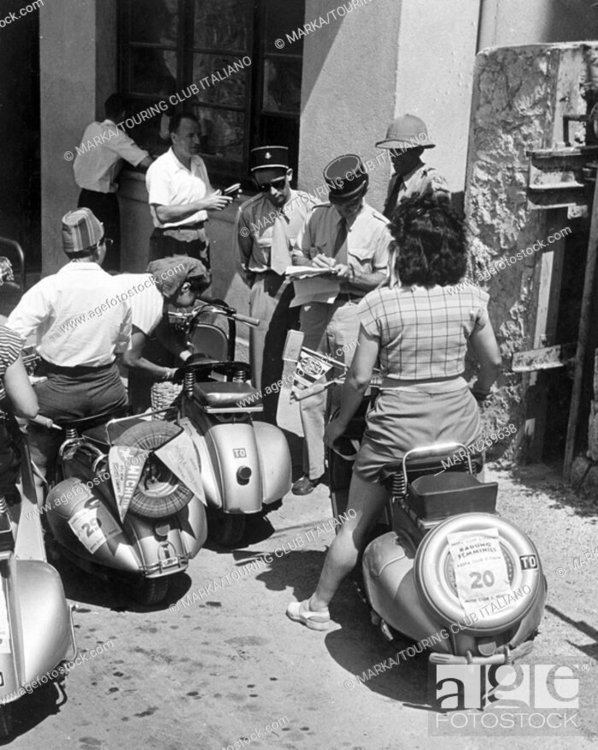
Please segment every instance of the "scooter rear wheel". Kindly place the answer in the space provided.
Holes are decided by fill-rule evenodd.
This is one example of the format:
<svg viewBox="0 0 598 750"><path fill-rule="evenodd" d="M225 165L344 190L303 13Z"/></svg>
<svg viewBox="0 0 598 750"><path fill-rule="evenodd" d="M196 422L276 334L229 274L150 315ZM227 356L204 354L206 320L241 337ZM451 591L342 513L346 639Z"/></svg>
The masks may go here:
<svg viewBox="0 0 598 750"><path fill-rule="evenodd" d="M11 737L13 733L14 724L12 707L9 703L4 705L0 706L0 739L7 739Z"/></svg>
<svg viewBox="0 0 598 750"><path fill-rule="evenodd" d="M152 606L161 602L167 595L170 584L170 577L161 577L159 578L143 578L131 586L131 593L136 602L144 606Z"/></svg>
<svg viewBox="0 0 598 750"><path fill-rule="evenodd" d="M211 541L224 547L231 548L238 544L245 534L246 522L246 516L242 514L227 514L220 510L208 507L207 513L208 521L208 535Z"/></svg>

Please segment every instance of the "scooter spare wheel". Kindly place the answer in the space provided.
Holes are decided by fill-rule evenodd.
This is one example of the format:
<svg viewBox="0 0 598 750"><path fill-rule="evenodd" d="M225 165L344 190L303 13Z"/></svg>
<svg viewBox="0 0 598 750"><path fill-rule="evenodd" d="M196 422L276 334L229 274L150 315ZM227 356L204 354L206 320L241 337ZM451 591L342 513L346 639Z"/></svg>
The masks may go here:
<svg viewBox="0 0 598 750"><path fill-rule="evenodd" d="M417 550L414 566L416 584L422 601L446 624L460 623L465 631L475 635L490 635L516 626L544 594L544 580L537 550L530 538L511 523L493 514L479 513L468 513L453 517L440 524L425 536Z"/></svg>
<svg viewBox="0 0 598 750"><path fill-rule="evenodd" d="M158 518L175 514L187 505L193 497L193 493L154 455L150 454L145 464L135 492L129 506L129 511L143 517ZM119 436L117 444L152 451L156 450L180 433L180 428L172 423L158 420L134 425Z"/></svg>

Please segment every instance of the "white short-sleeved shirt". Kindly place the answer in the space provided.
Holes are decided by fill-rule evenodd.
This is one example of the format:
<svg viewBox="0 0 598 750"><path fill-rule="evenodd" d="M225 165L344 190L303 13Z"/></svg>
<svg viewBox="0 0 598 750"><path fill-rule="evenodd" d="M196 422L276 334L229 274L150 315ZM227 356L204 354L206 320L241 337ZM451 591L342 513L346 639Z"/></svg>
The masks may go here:
<svg viewBox="0 0 598 750"><path fill-rule="evenodd" d="M131 309L129 301L119 295L120 288L115 278L106 273L96 262L70 262L54 274L43 279L26 292L7 320L6 325L25 339L35 337L35 344L41 357L54 365L65 367L88 366L92 367L109 365L114 361L116 352L124 350L128 344L131 330Z"/></svg>
<svg viewBox="0 0 598 750"><path fill-rule="evenodd" d="M115 193L118 187L115 180L123 159L134 166L138 166L143 160L149 156L147 152L137 146L132 139L119 129L113 121L107 119L102 122L93 122L85 130L73 164L74 175L77 185L81 188L103 193Z"/></svg>
<svg viewBox="0 0 598 750"><path fill-rule="evenodd" d="M186 168L177 158L171 148L151 164L146 175L146 185L149 197L149 202L154 226L159 228L183 226L207 220L207 212L203 209L180 221L163 223L159 221L154 207L158 205L171 205L182 206L202 199L212 190L204 160L199 156L191 156L190 170Z"/></svg>
<svg viewBox="0 0 598 750"><path fill-rule="evenodd" d="M143 332L146 336L150 336L161 321L163 315L164 299L156 287L152 274L145 273L143 274L121 274L115 278L120 286L120 292L128 298L131 308L131 318L132 326Z"/></svg>

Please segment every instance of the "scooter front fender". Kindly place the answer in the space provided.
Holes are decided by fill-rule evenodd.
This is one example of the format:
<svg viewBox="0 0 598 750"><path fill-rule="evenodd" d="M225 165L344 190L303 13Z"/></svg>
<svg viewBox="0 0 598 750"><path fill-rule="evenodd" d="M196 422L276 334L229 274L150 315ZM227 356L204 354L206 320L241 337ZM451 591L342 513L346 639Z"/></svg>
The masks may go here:
<svg viewBox="0 0 598 750"><path fill-rule="evenodd" d="M52 679L51 671L68 658L74 658L76 649L74 644L70 610L66 601L60 576L54 568L45 562L33 560L13 560L0 563L0 573L2 580L2 594L5 599L10 625L10 638L7 642L3 640L0 656L0 671L2 678L0 689L0 702L16 700L23 694L20 689L31 692L34 680L41 684Z"/></svg>

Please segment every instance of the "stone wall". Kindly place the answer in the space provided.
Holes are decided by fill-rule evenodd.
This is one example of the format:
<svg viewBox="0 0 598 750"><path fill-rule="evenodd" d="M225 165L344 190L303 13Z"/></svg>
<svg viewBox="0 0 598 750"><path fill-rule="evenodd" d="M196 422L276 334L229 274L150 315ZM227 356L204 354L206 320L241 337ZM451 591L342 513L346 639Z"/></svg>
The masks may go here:
<svg viewBox="0 0 598 750"><path fill-rule="evenodd" d="M541 45L487 49L477 55L474 78L467 179L466 205L472 260L471 274L474 281L487 289L490 295L490 316L499 339L504 365L497 392L484 411L488 432L513 421L520 428L517 439L507 447L511 453L525 443L525 415L528 378L510 372L512 353L544 345L535 329L538 312L538 293L543 253L555 253L558 243L507 265L507 260L568 224L566 211L529 210L527 199L529 150L547 147L562 140L562 115L566 112L586 113L584 92L596 82L598 43L573 44ZM581 126L571 128L575 139L582 138Z"/></svg>

